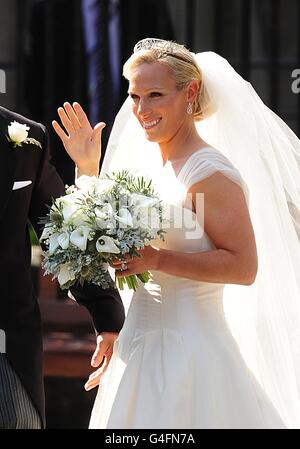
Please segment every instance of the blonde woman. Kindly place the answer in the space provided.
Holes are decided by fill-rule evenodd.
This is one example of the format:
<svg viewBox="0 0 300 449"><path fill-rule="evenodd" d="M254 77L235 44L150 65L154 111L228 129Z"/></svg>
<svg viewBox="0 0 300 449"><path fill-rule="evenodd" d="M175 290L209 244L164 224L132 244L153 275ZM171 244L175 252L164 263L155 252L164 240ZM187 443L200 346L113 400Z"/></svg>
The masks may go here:
<svg viewBox="0 0 300 449"><path fill-rule="evenodd" d="M298 357L294 338L300 325L299 298L299 241L297 235L297 214L300 208L299 183L299 141L289 128L264 105L248 83L241 78L223 58L211 52L195 55L179 44L157 39L145 39L136 44L133 54L124 65L124 74L129 82L129 96L116 119L101 172L124 168L151 177L158 191L173 212L176 219L181 215L181 225L168 227L165 242L157 241L141 250L141 258L127 259L114 264L117 275L132 274L150 270L152 280L134 293L124 325L114 345L113 355L104 375L99 371L92 374L87 384L87 390L100 384L90 423L90 428L274 428L299 427L300 419L296 378Z"/></svg>

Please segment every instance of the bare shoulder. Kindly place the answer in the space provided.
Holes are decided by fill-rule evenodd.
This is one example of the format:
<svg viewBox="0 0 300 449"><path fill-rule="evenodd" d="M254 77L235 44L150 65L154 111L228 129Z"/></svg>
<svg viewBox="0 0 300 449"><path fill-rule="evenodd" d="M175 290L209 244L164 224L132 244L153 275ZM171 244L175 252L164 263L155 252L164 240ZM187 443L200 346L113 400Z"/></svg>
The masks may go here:
<svg viewBox="0 0 300 449"><path fill-rule="evenodd" d="M247 208L247 204L244 191L240 185L232 180L228 177L223 174L219 171L217 171L204 179L196 183L190 187L189 191L193 196L200 193L205 195L205 199L211 203L220 204L225 204L228 208L228 203L230 203L232 207L238 206L239 207L243 206Z"/></svg>
<svg viewBox="0 0 300 449"><path fill-rule="evenodd" d="M241 186L224 175L220 171L215 173L192 186L190 190L193 196L193 201L194 207L197 203L197 194L204 194L204 228L206 233L210 238L216 247L229 250L235 253L244 253L248 258L251 253L254 261L256 257L256 249L254 233L246 200L243 190Z"/></svg>

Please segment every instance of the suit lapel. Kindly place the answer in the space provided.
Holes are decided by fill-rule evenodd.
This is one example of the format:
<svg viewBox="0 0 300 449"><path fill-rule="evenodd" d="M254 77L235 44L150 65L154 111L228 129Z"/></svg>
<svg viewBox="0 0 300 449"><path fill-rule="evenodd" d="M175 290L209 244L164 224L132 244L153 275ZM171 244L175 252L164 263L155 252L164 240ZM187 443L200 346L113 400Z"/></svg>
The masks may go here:
<svg viewBox="0 0 300 449"><path fill-rule="evenodd" d="M16 162L16 151L6 137L9 124L11 124L0 114L0 221L1 219L6 205L12 192Z"/></svg>

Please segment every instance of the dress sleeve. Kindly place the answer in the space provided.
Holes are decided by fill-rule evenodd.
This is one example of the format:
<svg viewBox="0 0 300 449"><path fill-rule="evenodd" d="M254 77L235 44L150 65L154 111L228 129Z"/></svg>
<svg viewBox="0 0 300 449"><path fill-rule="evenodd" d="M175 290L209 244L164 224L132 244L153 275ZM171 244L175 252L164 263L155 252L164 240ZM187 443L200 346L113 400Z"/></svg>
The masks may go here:
<svg viewBox="0 0 300 449"><path fill-rule="evenodd" d="M194 153L187 161L182 170L181 175L182 181L187 189L188 190L195 184L201 181L215 173L219 172L240 186L244 193L248 205L249 193L248 188L240 173L226 157L220 152L214 149L203 149Z"/></svg>

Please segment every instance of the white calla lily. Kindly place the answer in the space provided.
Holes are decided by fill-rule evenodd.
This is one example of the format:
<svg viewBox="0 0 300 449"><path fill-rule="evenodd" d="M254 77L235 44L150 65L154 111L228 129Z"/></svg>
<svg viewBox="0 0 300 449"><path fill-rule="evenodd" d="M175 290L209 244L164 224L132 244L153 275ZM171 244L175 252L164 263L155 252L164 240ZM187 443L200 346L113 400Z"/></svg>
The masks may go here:
<svg viewBox="0 0 300 449"><path fill-rule="evenodd" d="M85 226L80 226L71 233L70 238L71 243L83 251L87 250L86 249L88 238L91 229Z"/></svg>
<svg viewBox="0 0 300 449"><path fill-rule="evenodd" d="M53 233L49 238L49 253L52 254L54 253L59 246L58 238L60 234L58 233Z"/></svg>
<svg viewBox="0 0 300 449"><path fill-rule="evenodd" d="M69 245L70 241L70 234L67 232L62 232L57 238L57 240L59 244L62 249L67 249Z"/></svg>
<svg viewBox="0 0 300 449"><path fill-rule="evenodd" d="M115 243L113 239L108 236L103 235L97 239L96 246L97 251L100 253L102 252L111 253L117 254L120 253L120 250Z"/></svg>

